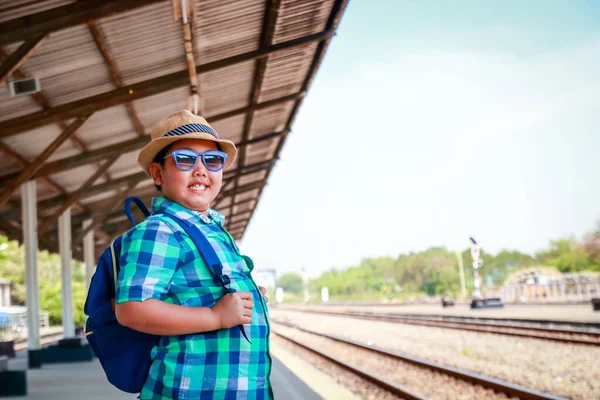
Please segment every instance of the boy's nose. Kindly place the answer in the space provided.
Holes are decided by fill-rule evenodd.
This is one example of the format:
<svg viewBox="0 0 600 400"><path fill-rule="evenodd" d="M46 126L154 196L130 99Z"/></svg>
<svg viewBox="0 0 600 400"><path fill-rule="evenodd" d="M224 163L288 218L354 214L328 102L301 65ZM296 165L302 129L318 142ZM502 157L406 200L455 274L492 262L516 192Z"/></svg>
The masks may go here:
<svg viewBox="0 0 600 400"><path fill-rule="evenodd" d="M203 161L200 159L199 159L194 168L193 172L193 176L208 176L208 172L205 167Z"/></svg>

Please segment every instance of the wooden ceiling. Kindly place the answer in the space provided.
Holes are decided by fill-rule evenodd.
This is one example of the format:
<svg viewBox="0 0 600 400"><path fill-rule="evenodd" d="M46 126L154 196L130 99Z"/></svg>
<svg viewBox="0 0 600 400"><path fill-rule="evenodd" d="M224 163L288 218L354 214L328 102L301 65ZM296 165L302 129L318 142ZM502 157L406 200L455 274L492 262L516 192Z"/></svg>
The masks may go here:
<svg viewBox="0 0 600 400"><path fill-rule="evenodd" d="M73 257L82 259L82 238L88 230L94 229L97 255L115 237L131 227L122 211L123 198L133 195L141 197L147 203L160 194L136 162L138 152L148 141L152 125L170 113L183 108L194 110L207 119L222 138L232 140L239 148L238 160L225 172L223 188L212 206L225 214L227 228L237 240L242 238L300 107L345 10L348 0L87 0L83 1L61 0L27 1L0 0L0 203L0 231L11 239L22 240L20 185L33 178L37 181L39 246L43 250L58 251L57 218L70 206L72 211ZM6 82L26 78L39 78L42 90L32 95L12 97ZM84 229L81 224L89 218L93 225Z"/></svg>

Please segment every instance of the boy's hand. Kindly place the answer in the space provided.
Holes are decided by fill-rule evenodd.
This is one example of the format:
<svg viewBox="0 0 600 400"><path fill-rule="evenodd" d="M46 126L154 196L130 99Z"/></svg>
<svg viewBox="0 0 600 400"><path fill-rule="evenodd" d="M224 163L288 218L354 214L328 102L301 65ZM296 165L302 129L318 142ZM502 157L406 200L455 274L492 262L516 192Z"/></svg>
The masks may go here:
<svg viewBox="0 0 600 400"><path fill-rule="evenodd" d="M252 310L254 305L251 293L239 291L240 292L228 293L226 294L213 306L212 310L218 323L219 329L229 328L243 324L251 324L253 312Z"/></svg>
<svg viewBox="0 0 600 400"><path fill-rule="evenodd" d="M259 290L261 293L266 302L267 304L268 302L267 289L265 287L259 286L258 285Z"/></svg>

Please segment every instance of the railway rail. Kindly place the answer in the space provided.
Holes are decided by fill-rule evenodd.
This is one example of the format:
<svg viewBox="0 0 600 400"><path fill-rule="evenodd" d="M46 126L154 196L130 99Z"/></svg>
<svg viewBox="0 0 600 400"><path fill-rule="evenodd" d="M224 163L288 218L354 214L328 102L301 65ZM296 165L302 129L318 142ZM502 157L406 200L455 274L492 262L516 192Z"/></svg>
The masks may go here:
<svg viewBox="0 0 600 400"><path fill-rule="evenodd" d="M564 399L557 396L475 373L429 361L406 354L382 348L374 345L361 343L337 336L320 333L287 322L272 320L273 325L280 325L313 335L335 341L336 345L349 346L368 351L375 357L390 358L414 365L420 368L455 378L471 385L479 385L500 394L525 400L535 400ZM345 369L354 373L401 398L419 400L427 399L426 396L413 389L381 376L372 371L352 364L341 358L317 349L312 345L284 334L276 329L272 329L274 333L288 341L332 362ZM415 385L424 383L420 382Z"/></svg>
<svg viewBox="0 0 600 400"><path fill-rule="evenodd" d="M442 316L408 315L384 313L360 312L349 311L345 312L338 312L318 310L289 309L293 311L321 314L398 323L454 329L521 337L592 346L600 346L600 333L596 324L590 324L583 329L582 323L578 323L570 329L565 329L566 323L558 323L554 320L553 325L562 325L562 328L548 327L548 321L527 320L526 324L523 320L507 320L500 323L498 319L478 319L454 316L450 317Z"/></svg>

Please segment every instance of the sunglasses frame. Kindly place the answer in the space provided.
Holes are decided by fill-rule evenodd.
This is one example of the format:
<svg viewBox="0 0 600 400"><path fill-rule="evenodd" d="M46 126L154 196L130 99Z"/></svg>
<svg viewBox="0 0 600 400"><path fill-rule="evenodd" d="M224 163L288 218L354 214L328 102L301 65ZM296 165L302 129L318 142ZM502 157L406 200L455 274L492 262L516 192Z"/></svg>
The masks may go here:
<svg viewBox="0 0 600 400"><path fill-rule="evenodd" d="M204 165L206 169L212 172L216 172L221 171L224 167L226 163L228 156L225 152L217 150L211 150L204 152L196 152L190 149L179 149L173 151L168 155L163 158L165 159L173 155L173 157L177 167L182 171L189 171L195 168L198 162L198 159L201 158ZM188 169L183 169L179 164L177 160L177 155L184 152L188 155L194 154L196 157L194 164ZM212 169L207 165L205 157L207 155L215 155L223 157L223 165L218 169Z"/></svg>

